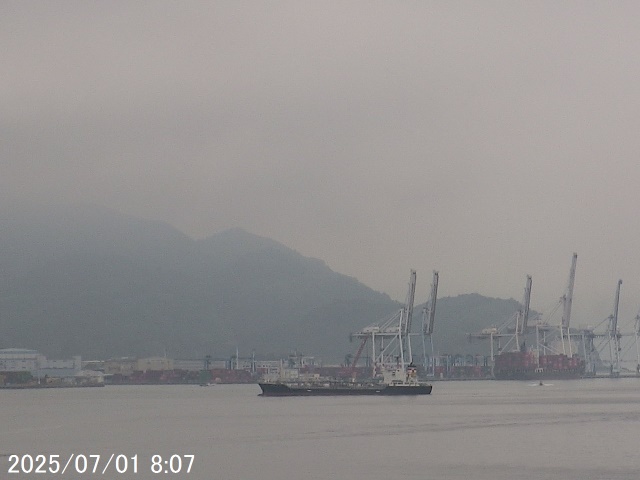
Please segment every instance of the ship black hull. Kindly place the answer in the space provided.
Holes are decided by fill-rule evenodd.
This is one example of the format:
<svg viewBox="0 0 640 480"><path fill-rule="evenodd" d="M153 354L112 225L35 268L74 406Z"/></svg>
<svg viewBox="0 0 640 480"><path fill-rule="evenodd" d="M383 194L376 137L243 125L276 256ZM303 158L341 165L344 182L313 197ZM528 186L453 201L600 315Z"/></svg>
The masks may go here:
<svg viewBox="0 0 640 480"><path fill-rule="evenodd" d="M281 397L286 396L400 396L427 395L431 393L432 386L427 384L421 385L391 385L369 386L291 386L280 383L258 383L262 391L262 396L277 396Z"/></svg>

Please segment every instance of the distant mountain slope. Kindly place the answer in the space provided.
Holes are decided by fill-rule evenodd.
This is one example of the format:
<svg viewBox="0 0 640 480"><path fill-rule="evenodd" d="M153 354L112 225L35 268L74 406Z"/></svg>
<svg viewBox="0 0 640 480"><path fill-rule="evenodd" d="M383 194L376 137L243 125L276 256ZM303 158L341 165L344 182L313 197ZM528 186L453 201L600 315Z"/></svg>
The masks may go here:
<svg viewBox="0 0 640 480"><path fill-rule="evenodd" d="M355 279L332 271L320 260L308 258L272 240L235 228L197 242L167 224L138 219L100 208L82 206L40 210L20 208L0 210L0 347L30 347L55 358L79 354L88 359L127 355L168 355L181 358L199 358L207 354L226 358L238 348L244 356L255 350L258 355L284 355L294 349L328 359L341 359L356 347L349 344L349 334L395 311L400 305L384 294L372 290ZM440 351L481 351L468 343L465 334L500 322L518 307L514 300L487 299L475 294L439 300L436 324L436 348Z"/></svg>
<svg viewBox="0 0 640 480"><path fill-rule="evenodd" d="M436 322L434 329L434 347L437 352L444 353L479 354L488 355L490 348L488 341L469 341L467 334L479 332L483 329L492 326L500 326L514 314L520 306L519 302L513 299L509 300L485 297L478 294L464 294L454 297L445 297L437 300Z"/></svg>
<svg viewBox="0 0 640 480"><path fill-rule="evenodd" d="M251 348L262 354L285 354L295 348L341 358L349 347L348 334L373 315L383 315L399 306L386 295L374 291L352 278L332 272L321 260L307 258L274 241L235 228L201 241L193 240L166 224L141 220L102 209L83 206L78 208L38 210L26 209L0 212L0 347L25 346L37 349L51 356L67 356L78 353L86 357L102 358L119 355L168 355L195 358L211 353L215 356L229 356L238 346L246 355Z"/></svg>

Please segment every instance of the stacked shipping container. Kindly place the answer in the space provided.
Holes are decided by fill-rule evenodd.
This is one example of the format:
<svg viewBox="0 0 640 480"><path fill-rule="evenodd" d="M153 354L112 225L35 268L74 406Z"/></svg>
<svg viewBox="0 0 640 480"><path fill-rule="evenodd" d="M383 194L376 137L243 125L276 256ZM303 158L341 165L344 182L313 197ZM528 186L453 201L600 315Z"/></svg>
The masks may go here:
<svg viewBox="0 0 640 480"><path fill-rule="evenodd" d="M561 378L579 378L583 376L585 372L585 362L580 357L576 355L569 357L563 354L553 355L538 355L534 352L506 352L499 355L495 358L494 375L496 379L521 379L525 380L532 379Z"/></svg>

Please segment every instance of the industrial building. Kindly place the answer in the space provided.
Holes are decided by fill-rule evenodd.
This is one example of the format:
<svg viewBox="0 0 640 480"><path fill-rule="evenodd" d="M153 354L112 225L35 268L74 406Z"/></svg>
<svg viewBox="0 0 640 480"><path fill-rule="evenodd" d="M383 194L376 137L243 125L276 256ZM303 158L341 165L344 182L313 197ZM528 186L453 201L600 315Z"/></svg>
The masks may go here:
<svg viewBox="0 0 640 480"><path fill-rule="evenodd" d="M39 385L46 384L66 384L71 385L100 384L104 383L102 374L98 372L82 371L81 356L75 356L70 359L48 359L37 351L23 348L0 349L0 385L32 382Z"/></svg>

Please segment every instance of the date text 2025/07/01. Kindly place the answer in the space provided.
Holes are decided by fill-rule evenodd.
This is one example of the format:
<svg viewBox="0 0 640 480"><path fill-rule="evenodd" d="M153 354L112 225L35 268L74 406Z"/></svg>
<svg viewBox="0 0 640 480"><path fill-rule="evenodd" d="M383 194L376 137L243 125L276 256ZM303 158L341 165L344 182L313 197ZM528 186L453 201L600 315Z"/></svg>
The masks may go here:
<svg viewBox="0 0 640 480"><path fill-rule="evenodd" d="M63 475L67 472L74 472L78 474L94 474L103 475L109 472L122 474L129 473L137 473L144 470L152 473L187 474L192 471L195 455L191 454L170 454L164 455L156 454L144 457L137 454L129 455L112 453L111 455L89 454L77 454L73 453L65 455L55 454L33 454L27 453L20 455L13 454L8 456L8 466L7 473L21 473L25 474L38 473L58 474Z"/></svg>

